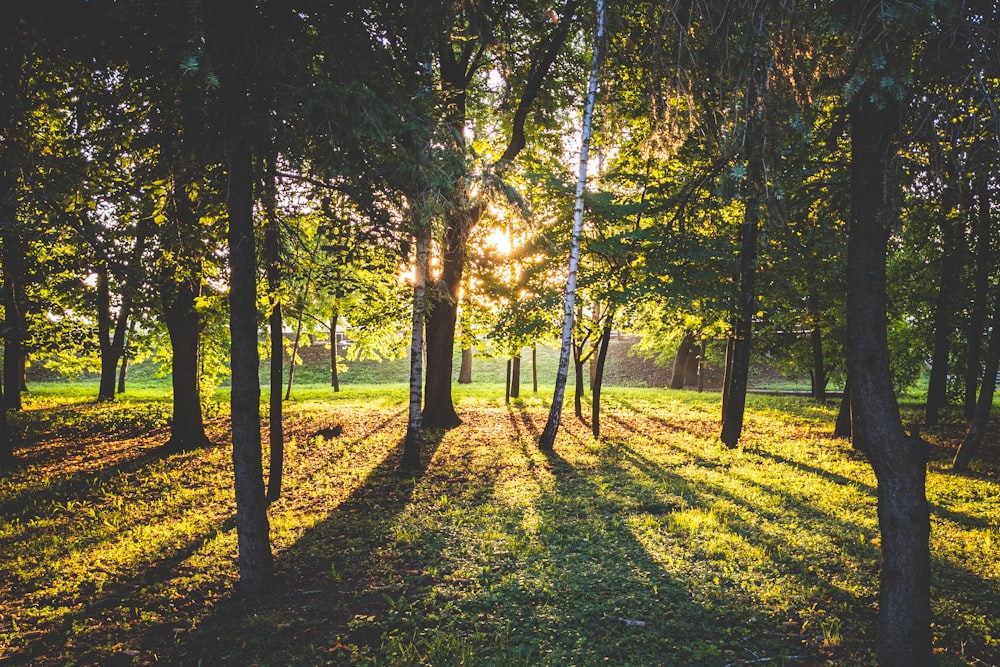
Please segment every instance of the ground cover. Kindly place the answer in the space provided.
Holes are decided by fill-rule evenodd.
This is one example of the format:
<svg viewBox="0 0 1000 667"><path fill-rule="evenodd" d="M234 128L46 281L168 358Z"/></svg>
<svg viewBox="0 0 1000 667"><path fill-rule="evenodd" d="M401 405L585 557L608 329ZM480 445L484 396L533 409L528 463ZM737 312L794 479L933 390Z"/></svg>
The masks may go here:
<svg viewBox="0 0 1000 667"><path fill-rule="evenodd" d="M225 410L210 409L209 432L217 447L163 459L155 449L165 441L168 404L154 394L114 405L95 405L78 394L35 389L16 425L23 438L22 467L0 479L0 662L37 665L418 665L615 665L871 665L875 634L878 556L873 474L847 443L830 437L835 410L800 398L751 396L742 450L727 450L717 442L718 395L614 387L606 391L605 437L595 442L586 426L567 414L554 456L545 456L533 446L547 413L542 394L504 405L497 386L459 389L460 428L429 434L423 474L403 478L394 473L405 426L405 387L350 387L337 395L322 387L300 387L287 409L286 492L270 511L279 582L268 595L251 600L235 592L235 534ZM1000 531L1000 492L994 463L980 463L962 477L946 470L962 424L950 421L925 435L932 444L928 485L933 525L935 647L944 666L1000 664L1000 564L995 554Z"/></svg>

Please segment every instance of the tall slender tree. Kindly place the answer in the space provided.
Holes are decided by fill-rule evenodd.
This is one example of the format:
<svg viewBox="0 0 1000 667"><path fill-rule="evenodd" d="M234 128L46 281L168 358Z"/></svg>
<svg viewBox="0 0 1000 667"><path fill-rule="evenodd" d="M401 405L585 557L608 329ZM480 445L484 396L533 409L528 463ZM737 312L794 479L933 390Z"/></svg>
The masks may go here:
<svg viewBox="0 0 1000 667"><path fill-rule="evenodd" d="M566 289L564 295L562 331L560 353L552 402L546 424L539 439L538 446L543 451L553 450L561 419L571 349L576 293L576 286L584 212L584 197L586 189L593 118L597 95L602 47L604 42L606 22L606 6L604 0L597 0L597 24L595 32L587 94L582 121L581 146L575 198L573 225L571 235Z"/></svg>

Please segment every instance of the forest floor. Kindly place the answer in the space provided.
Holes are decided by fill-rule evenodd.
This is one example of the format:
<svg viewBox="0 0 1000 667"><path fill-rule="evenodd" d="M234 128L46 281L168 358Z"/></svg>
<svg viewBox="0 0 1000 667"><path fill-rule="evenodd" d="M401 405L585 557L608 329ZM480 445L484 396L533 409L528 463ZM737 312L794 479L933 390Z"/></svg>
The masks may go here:
<svg viewBox="0 0 1000 667"><path fill-rule="evenodd" d="M156 449L166 440L168 405L161 397L102 404L36 391L18 421L20 467L0 478L0 664L22 665L873 665L877 615L878 540L874 477L867 463L831 434L835 408L797 397L750 396L742 448L729 451L718 442L719 395L647 389L607 389L600 440L567 408L554 454L543 454L534 446L546 416L547 395L532 395L505 406L496 388L458 389L462 427L428 434L423 473L404 477L396 472L405 421L405 388L300 389L286 408L287 457L283 495L269 510L278 583L258 598L238 593L231 464L223 409L207 419L215 447L165 458ZM989 432L990 448L967 475L951 474L948 463L964 427L956 417L922 435L932 443L927 487L932 517L934 647L941 665L1000 665L1000 490L996 431Z"/></svg>

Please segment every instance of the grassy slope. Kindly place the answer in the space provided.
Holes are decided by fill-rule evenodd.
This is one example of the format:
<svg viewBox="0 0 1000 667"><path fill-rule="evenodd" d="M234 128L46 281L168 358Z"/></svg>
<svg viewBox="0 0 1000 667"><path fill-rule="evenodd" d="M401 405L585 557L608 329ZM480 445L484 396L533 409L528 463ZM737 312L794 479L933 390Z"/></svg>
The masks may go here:
<svg viewBox="0 0 1000 667"><path fill-rule="evenodd" d="M533 442L544 423L547 392L504 407L500 388L475 386L457 391L464 426L429 437L426 472L413 479L394 474L404 423L405 386L387 387L352 387L336 396L324 387L300 387L288 409L288 467L284 497L270 510L280 585L265 599L249 600L234 592L235 552L230 462L225 446L161 460L154 448L165 440L166 404L152 397L107 407L84 402L89 395L36 388L20 425L25 434L44 431L37 442L18 451L27 466L0 479L0 661L12 664L314 665L319 664L510 664L723 665L770 657L774 664L872 664L878 557L873 475L844 442L829 438L834 410L796 399L751 396L743 450L728 451L717 442L718 395L616 388L607 392L606 434L599 442L568 412L553 457L539 454ZM1000 533L1000 496L994 464L979 463L971 475L953 476L945 469L958 426L926 434L935 444L928 483L933 525L935 642L944 664L997 664L1000 608L996 543ZM213 415L208 425L216 443L226 441L225 420ZM333 425L344 425L339 438L320 434Z"/></svg>

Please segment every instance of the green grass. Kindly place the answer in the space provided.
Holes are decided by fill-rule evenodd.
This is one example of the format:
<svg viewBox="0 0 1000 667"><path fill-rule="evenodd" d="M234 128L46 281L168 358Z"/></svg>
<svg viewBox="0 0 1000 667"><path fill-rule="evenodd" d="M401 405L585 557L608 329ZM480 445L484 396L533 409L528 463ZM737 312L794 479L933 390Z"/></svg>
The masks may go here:
<svg viewBox="0 0 1000 667"><path fill-rule="evenodd" d="M567 410L554 455L538 453L534 443L545 419L550 388L505 406L500 386L474 385L455 389L463 426L428 435L423 474L406 477L395 473L404 428L406 386L390 386L354 385L336 395L326 386L300 386L286 409L287 465L284 495L269 511L279 584L263 598L249 598L237 592L230 460L225 445L162 460L154 451L166 438L162 394L109 406L87 402L83 393L33 389L28 409L18 418L25 438L21 468L0 479L0 592L0 662L31 665L140 664L203 665L726 665L767 658L777 665L873 665L879 559L874 475L845 442L830 438L835 407L787 397L750 396L742 449L729 451L717 441L718 395L638 389L608 389L600 441ZM946 467L961 424L946 420L941 429L924 434L933 444L927 487L932 510L934 643L942 665L995 665L1000 657L1000 565L995 555L1000 535L1000 493L994 464L979 461L970 475L954 476ZM227 441L225 420L214 417L208 423L214 442ZM58 428L46 427L52 414L62 415ZM333 425L343 425L340 437L328 436Z"/></svg>

